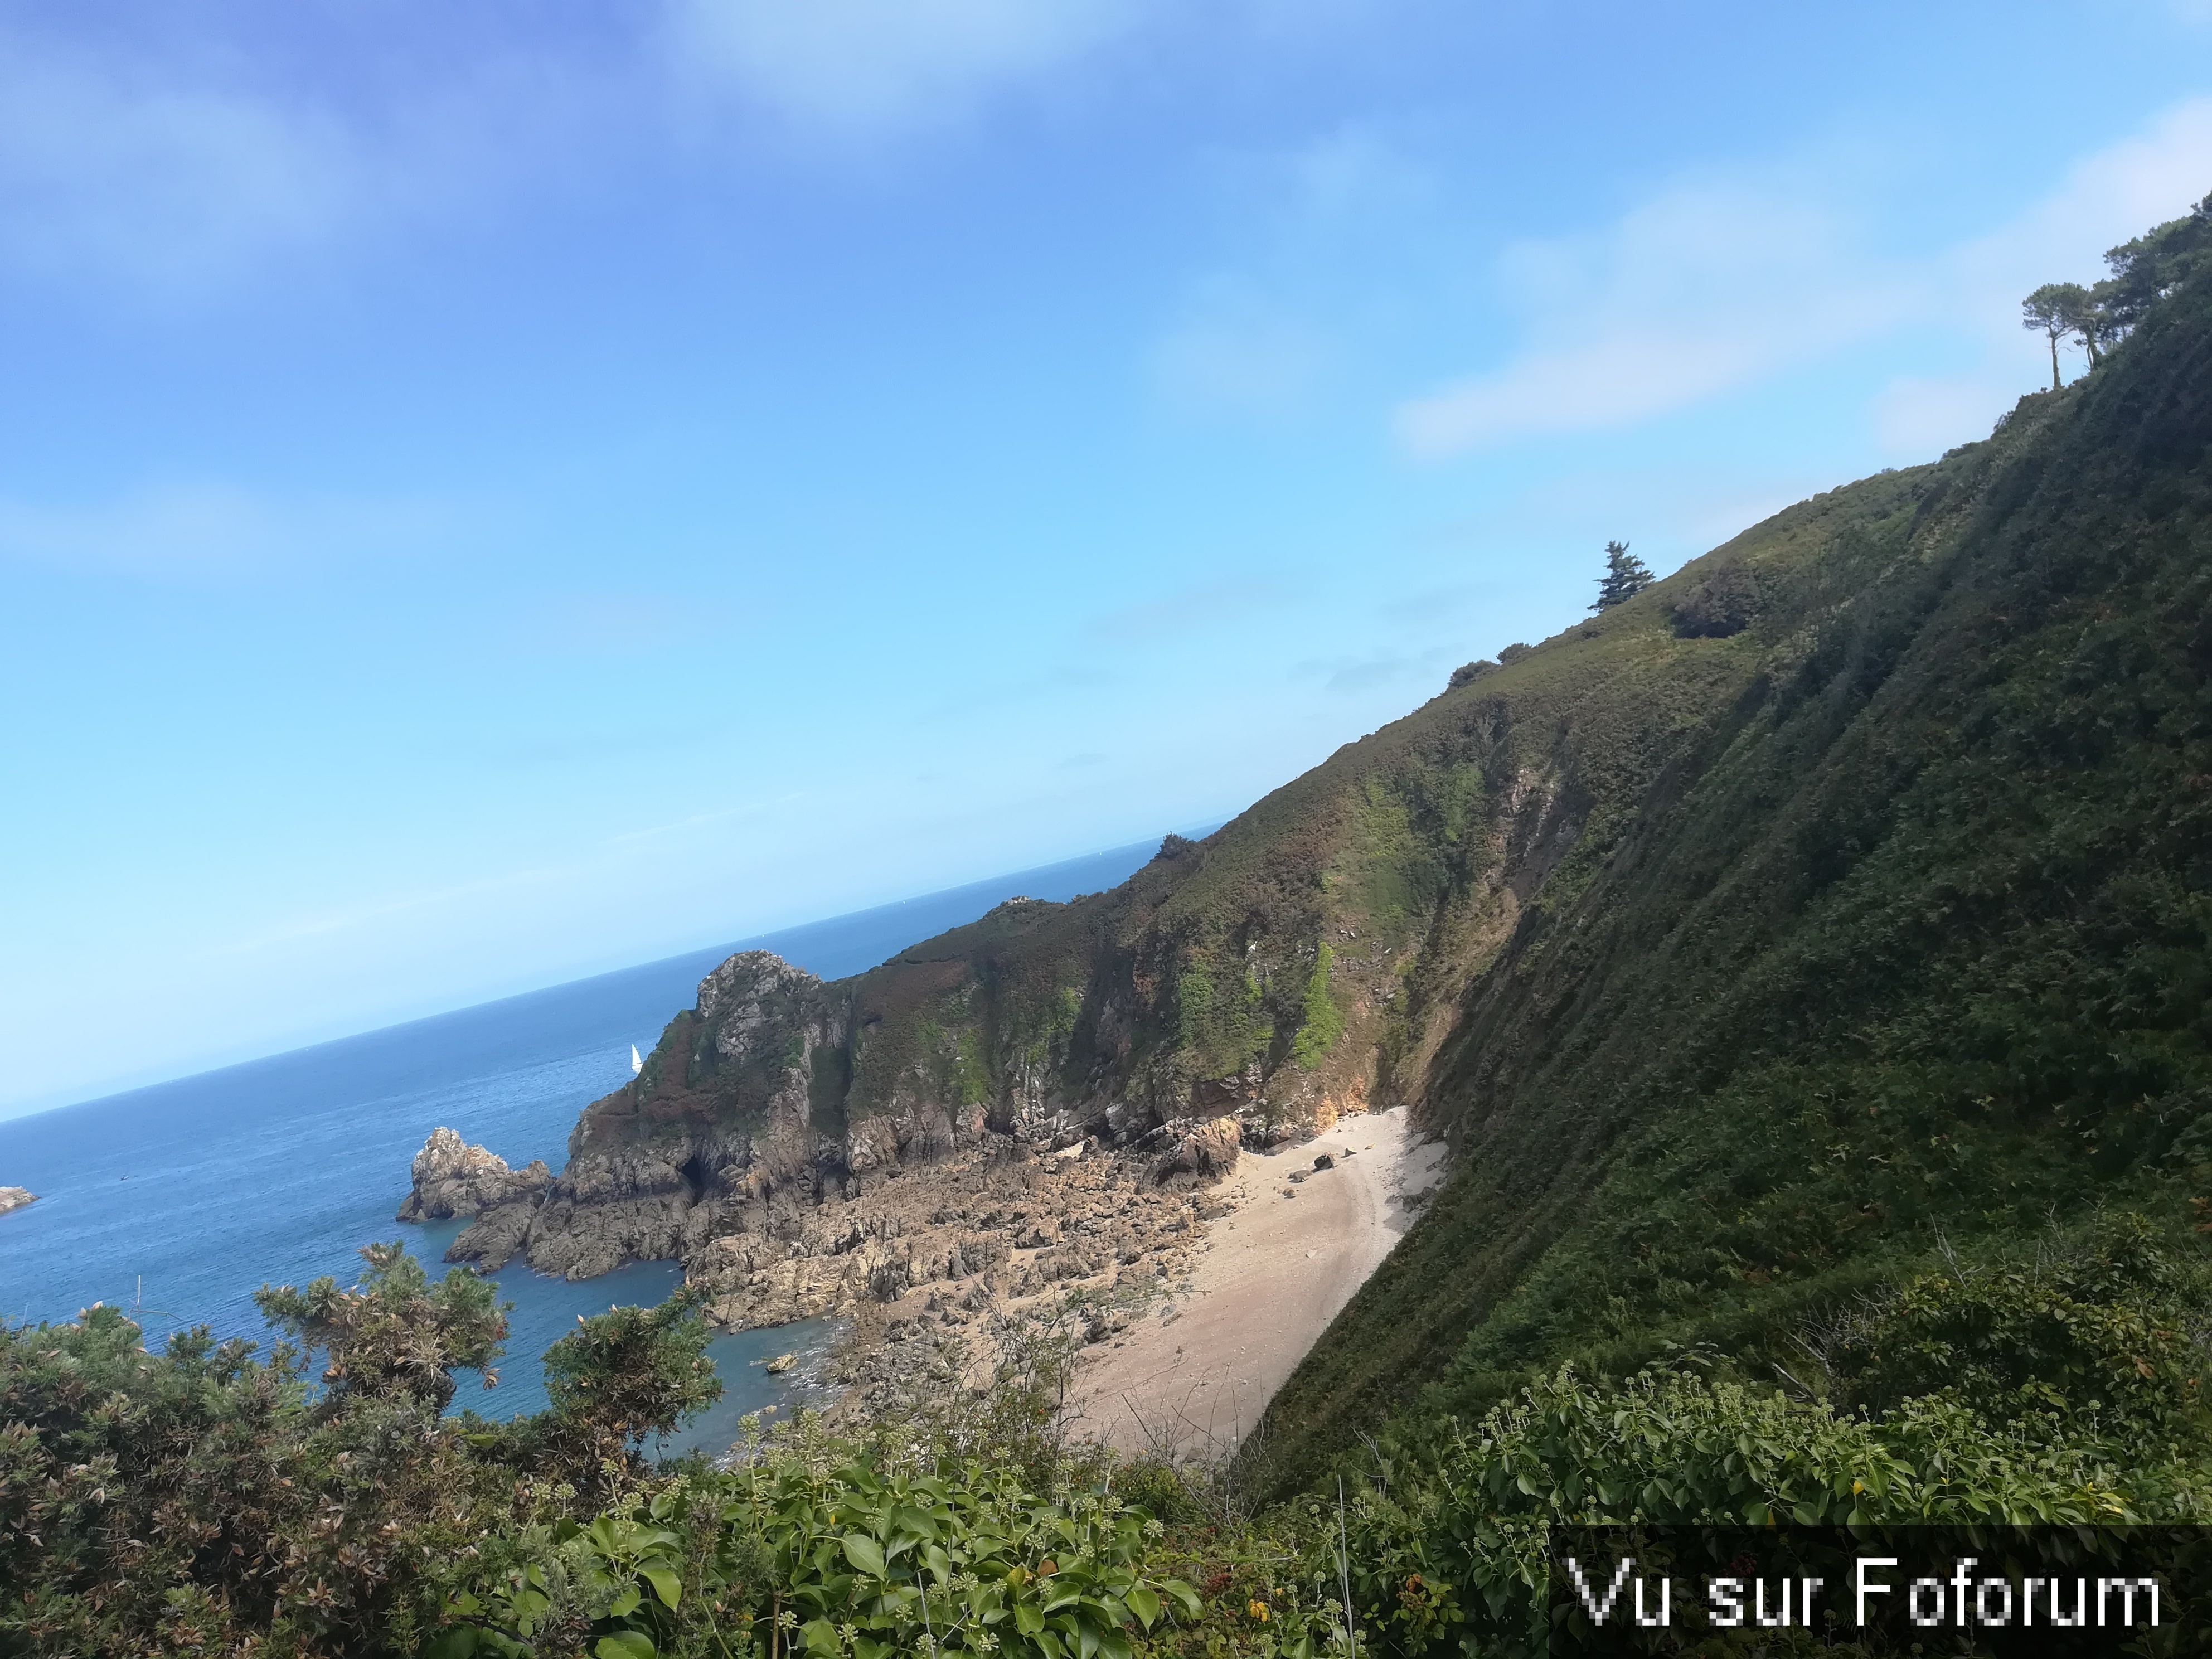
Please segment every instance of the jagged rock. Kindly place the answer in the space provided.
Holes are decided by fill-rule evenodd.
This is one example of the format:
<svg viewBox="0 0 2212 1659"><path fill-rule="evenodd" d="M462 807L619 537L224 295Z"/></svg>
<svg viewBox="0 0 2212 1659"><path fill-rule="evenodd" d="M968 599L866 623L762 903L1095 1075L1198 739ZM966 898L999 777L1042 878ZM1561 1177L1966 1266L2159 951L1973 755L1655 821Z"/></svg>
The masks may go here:
<svg viewBox="0 0 2212 1659"><path fill-rule="evenodd" d="M543 1160L534 1160L522 1170L512 1170L504 1160L481 1146L469 1146L452 1127L435 1127L411 1163L412 1190L398 1212L397 1219L406 1223L471 1216L544 1190L554 1178Z"/></svg>
<svg viewBox="0 0 2212 1659"><path fill-rule="evenodd" d="M444 1257L449 1262L475 1261L484 1272L496 1272L524 1249L536 1210L535 1201L526 1200L498 1206L483 1212L453 1240Z"/></svg>
<svg viewBox="0 0 2212 1659"><path fill-rule="evenodd" d="M36 1201L36 1195L20 1187L0 1187L0 1214L4 1214Z"/></svg>
<svg viewBox="0 0 2212 1659"><path fill-rule="evenodd" d="M1202 1180L1215 1180L1234 1170L1241 1151L1241 1127L1234 1116L1222 1116L1191 1127L1152 1167L1152 1179L1159 1184L1182 1175Z"/></svg>
<svg viewBox="0 0 2212 1659"><path fill-rule="evenodd" d="M699 984L696 1009L700 1023L716 1031L714 1048L725 1058L740 1058L760 1032L786 1018L781 1005L819 989L822 982L816 976L767 951L755 951L736 953L710 972Z"/></svg>

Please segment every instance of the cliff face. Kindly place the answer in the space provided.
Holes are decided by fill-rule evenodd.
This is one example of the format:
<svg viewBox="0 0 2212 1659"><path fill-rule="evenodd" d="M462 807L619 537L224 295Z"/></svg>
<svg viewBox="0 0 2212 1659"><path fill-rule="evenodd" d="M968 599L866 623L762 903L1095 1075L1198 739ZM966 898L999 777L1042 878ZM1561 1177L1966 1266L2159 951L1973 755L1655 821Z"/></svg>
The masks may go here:
<svg viewBox="0 0 2212 1659"><path fill-rule="evenodd" d="M543 1191L488 1211L455 1241L450 1255L495 1267L520 1253L538 1270L583 1279L633 1259L682 1257L692 1279L715 1292L714 1315L732 1326L780 1322L867 1302L896 1303L916 1287L943 1283L946 1298L975 1306L1140 1264L1160 1274L1191 1233L1191 1186L1234 1166L1239 1138L1233 1120L1162 1136L1157 1156L1079 1162L1090 1143L1060 1116L992 1112L982 1101L947 1102L920 1079L893 1092L894 1108L853 1118L848 1098L884 1012L869 990L899 989L907 975L883 972L832 987L765 952L734 956L702 981L696 1007L678 1018L634 1085L592 1105L577 1125L566 1170Z"/></svg>

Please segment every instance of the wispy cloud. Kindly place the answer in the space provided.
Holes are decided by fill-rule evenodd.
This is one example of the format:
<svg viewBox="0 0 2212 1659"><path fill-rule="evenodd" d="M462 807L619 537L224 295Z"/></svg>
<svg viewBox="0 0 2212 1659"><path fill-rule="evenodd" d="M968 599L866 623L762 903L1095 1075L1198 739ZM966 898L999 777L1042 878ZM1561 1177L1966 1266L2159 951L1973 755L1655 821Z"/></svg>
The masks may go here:
<svg viewBox="0 0 2212 1659"><path fill-rule="evenodd" d="M1109 612L1093 620L1091 631L1112 641L1132 642L1176 633L1199 630L1242 620L1279 606L1286 598L1281 583L1266 579L1238 579L1205 584Z"/></svg>
<svg viewBox="0 0 2212 1659"><path fill-rule="evenodd" d="M627 848L688 834L708 826L738 821L762 819L795 807L805 799L802 791L788 791L776 796L727 807L690 814L665 823L618 833L605 837L603 845L611 848Z"/></svg>
<svg viewBox="0 0 2212 1659"><path fill-rule="evenodd" d="M1401 441L1416 454L1437 455L1478 448L1506 438L1620 427L1707 398L1888 329L1916 309L1919 299L1909 272L1885 270L1857 255L1844 216L1817 205L1792 181L1776 178L1685 185L1638 207L1604 234L1571 240L1521 243L1504 256L1503 285L1528 320L1528 343L1501 368L1458 381L1401 405L1395 418Z"/></svg>
<svg viewBox="0 0 2212 1659"><path fill-rule="evenodd" d="M90 269L167 287L199 285L270 252L327 237L362 185L360 159L341 127L312 108L180 73L180 66L94 53L14 29L0 36L0 247L14 263L57 276Z"/></svg>
<svg viewBox="0 0 2212 1659"><path fill-rule="evenodd" d="M241 574L276 566L411 550L452 535L457 521L449 509L427 503L339 499L284 500L224 482L202 480L149 485L105 501L55 505L0 496L0 559L170 576L200 577Z"/></svg>
<svg viewBox="0 0 2212 1659"><path fill-rule="evenodd" d="M1510 592L1507 584L1497 581L1466 581L1433 586L1377 606L1374 614L1386 622L1397 625L1420 624L1462 614L1486 601L1493 600Z"/></svg>
<svg viewBox="0 0 2212 1659"><path fill-rule="evenodd" d="M1153 9L1146 0L670 0L668 41L680 67L703 83L726 85L790 120L814 128L864 134L933 123L963 113L980 96L1057 67L1125 33Z"/></svg>
<svg viewBox="0 0 2212 1659"><path fill-rule="evenodd" d="M112 27L92 9L48 10L35 27L14 16L0 23L0 264L53 279L115 285L161 302L193 301L286 269L301 255L345 246L477 204L527 175L549 184L574 176L585 145L574 129L605 125L611 109L646 84L643 36L598 59L555 27L516 35L472 28L452 12L421 8L425 50L387 63L364 51L340 19L306 7L295 16L299 40L276 40L242 14L226 37L212 15L183 29ZM386 28L378 44L410 38L407 30ZM564 166L544 165L565 136ZM589 150L611 147L599 130Z"/></svg>
<svg viewBox="0 0 2212 1659"><path fill-rule="evenodd" d="M1845 191L1824 162L1678 186L1634 209L1607 231L1577 239L1518 244L1504 257L1500 280L1523 321L1523 344L1501 367L1455 381L1400 404L1394 419L1400 442L1415 455L1445 456L1522 437L1622 427L1702 402L1911 325L1933 324L1980 334L2017 356L2017 295L2062 275L2094 278L2102 249L2185 207L2212 184L2212 100L2196 100L2170 111L2142 135L2086 157L2047 196L1996 232L1911 261L1879 255L1858 216L1834 205ZM1893 421L1898 435L1921 435L1936 426L1901 413ZM1899 412L1916 405L1909 388L1890 400Z"/></svg>
<svg viewBox="0 0 2212 1659"><path fill-rule="evenodd" d="M1294 679L1319 683L1322 691L1335 695L1355 695L1402 684L1439 678L1449 665L1465 659L1466 651L1455 646L1432 646L1416 651L1379 651L1308 659L1297 663L1290 672Z"/></svg>
<svg viewBox="0 0 2212 1659"><path fill-rule="evenodd" d="M1251 226L1235 264L1195 273L1145 352L1144 368L1153 387L1177 410L1269 422L1301 414L1326 401L1389 321L1419 308L1407 303L1407 266L1429 265L1440 227L1456 223L1435 173L1404 139L1382 124L1353 121L1284 149L1215 155L1207 166L1220 216ZM1380 261L1348 250L1389 250Z"/></svg>

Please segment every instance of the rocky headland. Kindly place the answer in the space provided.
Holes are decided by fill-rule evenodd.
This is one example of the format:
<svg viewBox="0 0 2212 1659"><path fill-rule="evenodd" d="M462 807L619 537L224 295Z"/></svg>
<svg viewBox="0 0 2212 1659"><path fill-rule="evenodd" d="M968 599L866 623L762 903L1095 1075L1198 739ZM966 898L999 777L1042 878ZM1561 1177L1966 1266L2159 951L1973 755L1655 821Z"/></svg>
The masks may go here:
<svg viewBox="0 0 2212 1659"><path fill-rule="evenodd" d="M1132 1276L1147 1284L1177 1274L1209 1205L1200 1188L1235 1167L1244 1132L1235 1115L1160 1121L1106 1108L1086 1114L1044 1100L1000 1115L976 1103L948 1108L916 1090L899 1095L896 1109L856 1119L821 1086L848 1062L854 1036L874 1024L869 1009L769 953L747 951L724 963L702 982L696 1007L678 1016L639 1079L585 1112L561 1176L518 1172L443 1129L415 1160L416 1185L402 1218L475 1214L447 1254L494 1271L520 1255L538 1270L582 1279L634 1260L676 1258L712 1294L712 1316L735 1329L872 1307L885 1313L870 1328L963 1324L977 1313L1064 1288L1103 1292Z"/></svg>
<svg viewBox="0 0 2212 1659"><path fill-rule="evenodd" d="M36 1201L36 1195L21 1187L0 1187L0 1214L5 1214Z"/></svg>

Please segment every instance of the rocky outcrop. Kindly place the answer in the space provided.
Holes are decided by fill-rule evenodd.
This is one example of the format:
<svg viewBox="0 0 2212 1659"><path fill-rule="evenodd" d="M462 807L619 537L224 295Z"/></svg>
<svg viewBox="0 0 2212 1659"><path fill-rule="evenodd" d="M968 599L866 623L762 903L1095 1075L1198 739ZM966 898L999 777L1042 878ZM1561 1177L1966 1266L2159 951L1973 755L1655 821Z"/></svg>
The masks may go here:
<svg viewBox="0 0 2212 1659"><path fill-rule="evenodd" d="M1180 1128L1170 1148L1154 1163L1151 1173L1154 1183L1166 1183L1181 1176L1202 1180L1215 1179L1233 1171L1241 1150L1240 1124L1234 1116L1224 1116Z"/></svg>
<svg viewBox="0 0 2212 1659"><path fill-rule="evenodd" d="M0 1187L0 1214L4 1214L36 1201L36 1195L21 1187Z"/></svg>
<svg viewBox="0 0 2212 1659"><path fill-rule="evenodd" d="M1096 1294L1152 1288L1182 1275L1198 1234L1198 1196L1184 1188L1163 1188L1150 1178L1148 1159L1115 1155L1073 1158L1042 1155L1011 1137L997 1137L965 1155L920 1166L855 1196L763 1212L759 1225L716 1237L687 1258L688 1279L708 1289L716 1321L739 1328L867 1309L894 1341L907 1331L958 1328L1026 1300L1079 1288Z"/></svg>
<svg viewBox="0 0 2212 1659"><path fill-rule="evenodd" d="M533 1197L553 1182L551 1173L543 1160L534 1160L522 1170L512 1170L504 1160L481 1146L469 1146L452 1127L435 1127L411 1163L412 1189L396 1215L401 1222L419 1222L476 1215L496 1207Z"/></svg>
<svg viewBox="0 0 2212 1659"><path fill-rule="evenodd" d="M703 979L695 1007L677 1018L636 1079L586 1111L560 1176L503 1202L485 1203L447 1255L493 1271L520 1257L538 1271L584 1279L635 1260L679 1258L721 1324L745 1328L859 1309L902 1310L897 1318L957 1325L982 1310L1070 1287L1109 1287L1132 1273L1146 1285L1180 1270L1203 1200L1188 1189L1232 1168L1243 1125L1235 1115L1178 1120L1172 1129L1143 1110L1034 1099L1029 1111L944 1103L944 1057L926 1051L894 1056L882 1110L849 1114L853 1073L876 1037L874 1010L767 952L742 952ZM456 1164L426 1147L416 1184Z"/></svg>

